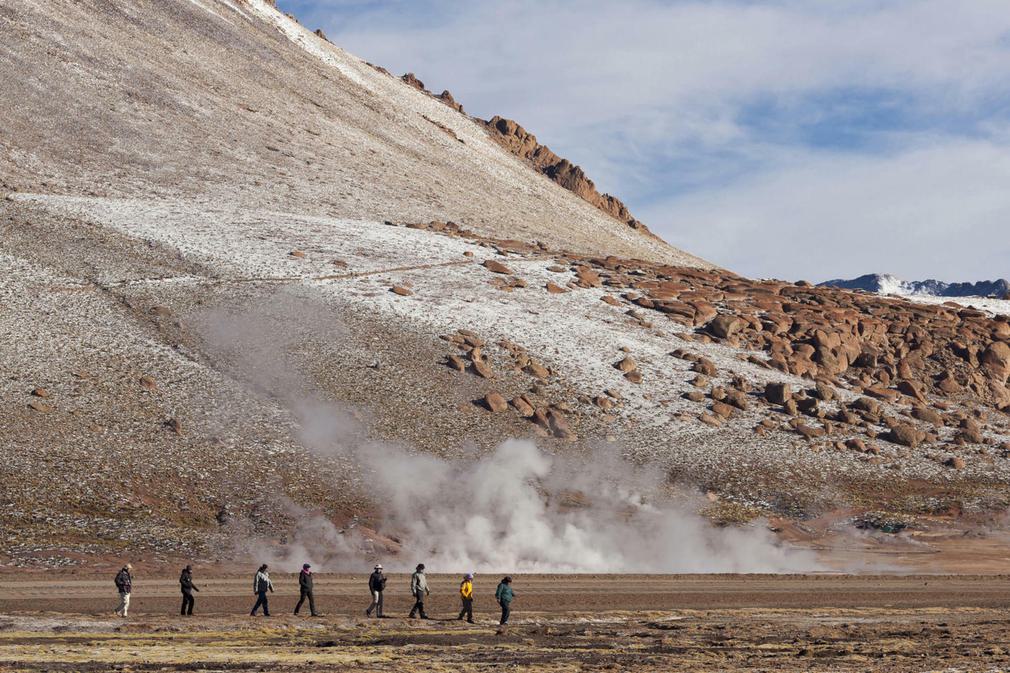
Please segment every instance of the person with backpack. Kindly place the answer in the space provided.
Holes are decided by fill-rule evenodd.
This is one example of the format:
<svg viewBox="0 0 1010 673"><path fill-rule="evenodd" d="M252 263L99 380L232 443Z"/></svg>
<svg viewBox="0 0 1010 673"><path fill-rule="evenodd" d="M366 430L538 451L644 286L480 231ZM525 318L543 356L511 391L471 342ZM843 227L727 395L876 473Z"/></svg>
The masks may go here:
<svg viewBox="0 0 1010 673"><path fill-rule="evenodd" d="M198 592L200 590L193 584L191 565L187 565L182 571L179 580L182 597L181 615L186 616L192 616L195 602L193 594L194 591Z"/></svg>
<svg viewBox="0 0 1010 673"><path fill-rule="evenodd" d="M255 616L258 609L262 606L264 616L269 617L269 611L267 593L268 591L272 593L274 589L268 573L268 565L263 563L260 567L254 577L254 592L257 596L257 600L250 613L251 616Z"/></svg>
<svg viewBox="0 0 1010 673"><path fill-rule="evenodd" d="M424 603L426 598L430 593L424 572L425 568L424 563L417 565L415 572L411 575L410 590L412 595L415 599L415 603L410 612L408 617L413 618L419 613L421 619L429 619L425 611Z"/></svg>
<svg viewBox="0 0 1010 673"><path fill-rule="evenodd" d="M382 572L383 568L381 564L376 564L369 578L368 584L372 599L370 606L365 610L366 617L370 617L374 610L377 618L383 618L383 593L387 579Z"/></svg>
<svg viewBox="0 0 1010 673"><path fill-rule="evenodd" d="M314 617L320 616L316 611L314 600L313 587L313 578L310 564L304 563L299 576L299 581L300 597L294 609L294 614L298 615L301 607L306 599L309 601L310 615Z"/></svg>
<svg viewBox="0 0 1010 673"><path fill-rule="evenodd" d="M462 604L461 612L459 613L458 620L462 620L465 614L468 623L473 624L473 574L468 572L465 576L460 586L460 593Z"/></svg>
<svg viewBox="0 0 1010 673"><path fill-rule="evenodd" d="M120 601L118 606L114 613L125 618L128 616L128 612L132 590L132 564L128 563L117 573L114 581L119 595Z"/></svg>
<svg viewBox="0 0 1010 673"><path fill-rule="evenodd" d="M505 576L498 585L495 596L501 608L501 614L500 625L506 625L508 621L511 612L510 607L511 603L514 598L514 593L511 587L512 579L510 576Z"/></svg>

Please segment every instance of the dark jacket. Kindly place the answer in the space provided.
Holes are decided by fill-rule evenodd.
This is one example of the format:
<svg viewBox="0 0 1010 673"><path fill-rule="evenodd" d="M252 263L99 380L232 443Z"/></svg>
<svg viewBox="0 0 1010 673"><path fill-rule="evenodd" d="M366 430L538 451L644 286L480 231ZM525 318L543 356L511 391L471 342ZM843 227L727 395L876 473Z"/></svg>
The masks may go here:
<svg viewBox="0 0 1010 673"><path fill-rule="evenodd" d="M495 596L500 603L509 603L514 599L514 594L510 584L504 582L500 582L497 588Z"/></svg>
<svg viewBox="0 0 1010 673"><path fill-rule="evenodd" d="M383 591L386 583L386 577L379 571L374 571L369 578L369 591Z"/></svg>
<svg viewBox="0 0 1010 673"><path fill-rule="evenodd" d="M310 570L302 569L299 576L299 587L301 592L311 593L313 590L313 577Z"/></svg>
<svg viewBox="0 0 1010 673"><path fill-rule="evenodd" d="M268 591L273 591L273 587L267 571L258 571L254 577L254 592L259 593L264 593Z"/></svg>
<svg viewBox="0 0 1010 673"><path fill-rule="evenodd" d="M199 589L194 585L191 572L183 570L179 579L181 591L186 594L190 593L193 591L199 591Z"/></svg>
<svg viewBox="0 0 1010 673"><path fill-rule="evenodd" d="M132 578L130 573L124 566L115 577L115 585L120 593L132 593Z"/></svg>

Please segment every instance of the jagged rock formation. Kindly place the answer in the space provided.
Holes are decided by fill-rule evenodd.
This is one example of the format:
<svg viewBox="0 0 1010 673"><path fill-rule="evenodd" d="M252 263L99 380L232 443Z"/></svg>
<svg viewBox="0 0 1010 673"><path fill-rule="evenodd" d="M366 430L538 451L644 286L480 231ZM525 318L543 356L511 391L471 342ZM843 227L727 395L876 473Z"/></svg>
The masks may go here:
<svg viewBox="0 0 1010 673"><path fill-rule="evenodd" d="M557 155L548 147L539 143L536 137L513 120L496 115L489 120L472 118L488 130L494 140L511 153L527 162L539 172L600 210L626 225L651 237L655 237L645 224L633 217L624 203L616 197L598 192L593 181L586 175L582 168ZM437 96L426 88L423 82L413 73L406 73L400 78L403 82L420 91L441 101L451 108L465 114L463 107L447 89Z"/></svg>
<svg viewBox="0 0 1010 673"><path fill-rule="evenodd" d="M986 297L1004 299L1010 297L1010 282L1004 279L988 281L950 283L933 279L918 281L906 281L889 274L867 274L850 280L834 279L819 284L820 286L859 290L880 294L915 295L946 297Z"/></svg>
<svg viewBox="0 0 1010 673"><path fill-rule="evenodd" d="M633 217L623 202L610 194L599 194L594 184L580 167L557 155L546 146L539 143L534 135L526 130L516 122L496 115L490 120L484 122L497 142L514 154L528 161L539 171L557 183L576 194L597 208L634 229L651 234L645 225Z"/></svg>

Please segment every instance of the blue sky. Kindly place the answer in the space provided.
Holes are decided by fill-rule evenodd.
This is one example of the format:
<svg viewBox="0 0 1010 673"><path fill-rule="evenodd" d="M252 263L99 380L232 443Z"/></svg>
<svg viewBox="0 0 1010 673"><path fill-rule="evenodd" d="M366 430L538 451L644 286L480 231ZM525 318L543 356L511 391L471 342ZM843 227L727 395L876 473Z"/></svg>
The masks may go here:
<svg viewBox="0 0 1010 673"><path fill-rule="evenodd" d="M413 70L434 92L449 88L469 112L486 118L498 113L516 119L559 153L582 165L600 188L624 199L634 213L670 242L747 275L815 280L873 272L961 281L1010 275L1010 85L1010 3L1006 0L905 0L681 2L672 0L502 0L498 1L278 0L278 6L312 29L319 27L338 45L397 74Z"/></svg>

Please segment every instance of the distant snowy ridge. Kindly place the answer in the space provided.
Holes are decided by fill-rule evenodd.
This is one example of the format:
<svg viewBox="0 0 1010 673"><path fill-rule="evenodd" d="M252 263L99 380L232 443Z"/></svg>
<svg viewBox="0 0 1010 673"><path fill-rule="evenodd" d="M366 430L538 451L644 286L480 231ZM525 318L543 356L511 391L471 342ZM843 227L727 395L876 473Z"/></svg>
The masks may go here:
<svg viewBox="0 0 1010 673"><path fill-rule="evenodd" d="M918 281L906 281L889 274L867 274L850 280L836 279L823 282L818 285L847 289L860 290L883 295L910 295L948 297L966 297L970 296L1004 298L1010 294L1010 282L1004 279L971 283L949 283L933 279Z"/></svg>

